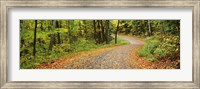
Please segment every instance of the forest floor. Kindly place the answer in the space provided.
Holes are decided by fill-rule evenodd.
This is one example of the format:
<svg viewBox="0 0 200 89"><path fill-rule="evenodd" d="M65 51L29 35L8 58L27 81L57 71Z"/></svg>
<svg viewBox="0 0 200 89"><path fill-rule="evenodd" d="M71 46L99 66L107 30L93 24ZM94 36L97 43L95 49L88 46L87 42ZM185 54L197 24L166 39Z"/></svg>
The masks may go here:
<svg viewBox="0 0 200 89"><path fill-rule="evenodd" d="M129 36L125 36L121 35L117 37L120 38L121 38L130 42L130 44L117 46L105 48L101 48L84 52L82 52L66 57L57 59L57 60L51 62L43 63L36 67L38 69L169 69L173 68L173 67L169 65L173 65L173 61L168 60L164 60L152 62L145 60L145 58L139 57L138 52L138 51L145 43L142 39L135 37Z"/></svg>

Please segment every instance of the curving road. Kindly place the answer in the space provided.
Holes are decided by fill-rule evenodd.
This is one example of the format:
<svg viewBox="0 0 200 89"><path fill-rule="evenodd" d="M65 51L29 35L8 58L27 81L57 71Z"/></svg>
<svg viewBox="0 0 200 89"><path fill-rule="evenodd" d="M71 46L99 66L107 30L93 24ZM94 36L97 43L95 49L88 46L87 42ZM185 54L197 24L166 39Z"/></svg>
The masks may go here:
<svg viewBox="0 0 200 89"><path fill-rule="evenodd" d="M114 47L110 49L105 50L100 52L96 51L87 55L81 56L77 58L73 61L71 63L67 63L64 68L69 69L128 69L133 68L135 67L131 65L130 62L132 62L130 56L132 51L142 45L143 45L143 42L132 37L124 36L118 36L118 38L121 38L130 42L130 44L126 45L125 45Z"/></svg>

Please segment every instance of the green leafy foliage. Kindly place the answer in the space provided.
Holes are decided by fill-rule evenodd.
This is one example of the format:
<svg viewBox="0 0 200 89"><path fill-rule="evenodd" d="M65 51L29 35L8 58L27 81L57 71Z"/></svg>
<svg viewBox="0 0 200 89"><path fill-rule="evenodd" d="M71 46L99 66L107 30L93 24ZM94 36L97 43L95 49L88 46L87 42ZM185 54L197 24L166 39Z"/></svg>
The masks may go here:
<svg viewBox="0 0 200 89"><path fill-rule="evenodd" d="M152 61L164 59L175 60L179 60L180 56L180 20L128 20L126 21L121 21L120 24L120 33L123 34L129 34L140 37L144 38L146 42L146 44L139 52L140 56L145 57L146 57L147 60Z"/></svg>
<svg viewBox="0 0 200 89"><path fill-rule="evenodd" d="M180 58L180 46L179 42L180 40L179 36L166 36L168 37L163 37L162 44L157 47L154 52L156 58L161 59L165 58L173 60L175 60L179 58Z"/></svg>
<svg viewBox="0 0 200 89"><path fill-rule="evenodd" d="M179 40L180 40L179 36L166 36L168 37L156 38L147 38L146 40L147 44L139 51L140 56L144 57L148 57L146 58L150 61L152 61L164 59L176 60L180 58L180 47ZM158 40L160 39L161 41Z"/></svg>
<svg viewBox="0 0 200 89"><path fill-rule="evenodd" d="M147 44L139 51L140 56L144 57L148 57L146 58L150 61L155 61L156 59L154 56L154 50L162 43L158 40L156 40L151 37L152 38L147 38L146 40Z"/></svg>
<svg viewBox="0 0 200 89"><path fill-rule="evenodd" d="M95 38L94 40L94 29L93 25L92 20L63 20L38 20L36 31L36 56L33 56L33 48L34 43L33 41L34 37L35 21L33 20L21 20L20 23L20 68L23 69L29 69L34 68L39 64L51 61L57 60L58 58L67 56L72 55L79 52L91 50L98 48L102 48L107 47L118 45L128 44L129 42L122 39L116 39L118 40L118 44L114 44L114 39L110 36L110 44L106 44L105 39L106 38L100 38L100 40L102 39L102 43L98 44ZM104 20L101 25L104 27L104 34L103 34L102 29L101 27L96 29L96 31L98 31L101 33L99 37L103 37L101 36L103 35L101 34L106 35L105 32L105 27L106 25ZM51 45L52 49L50 50ZM98 38L98 34L96 34ZM97 25L97 20L96 23Z"/></svg>

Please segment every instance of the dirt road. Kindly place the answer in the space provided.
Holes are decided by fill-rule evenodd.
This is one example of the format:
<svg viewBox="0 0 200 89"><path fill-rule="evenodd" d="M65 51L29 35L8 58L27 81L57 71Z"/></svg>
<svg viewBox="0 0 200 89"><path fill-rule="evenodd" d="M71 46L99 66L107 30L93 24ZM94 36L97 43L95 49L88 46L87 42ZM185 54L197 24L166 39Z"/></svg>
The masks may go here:
<svg viewBox="0 0 200 89"><path fill-rule="evenodd" d="M69 62L71 63L66 63L64 67L64 68L69 69L125 69L134 68L134 66L129 63L132 62L130 57L131 53L130 51L132 51L142 45L143 45L143 42L132 37L124 36L118 36L118 37L128 41L131 43L127 45L125 45L119 46L108 49L101 51L95 51L86 55L81 56L74 59L74 61Z"/></svg>

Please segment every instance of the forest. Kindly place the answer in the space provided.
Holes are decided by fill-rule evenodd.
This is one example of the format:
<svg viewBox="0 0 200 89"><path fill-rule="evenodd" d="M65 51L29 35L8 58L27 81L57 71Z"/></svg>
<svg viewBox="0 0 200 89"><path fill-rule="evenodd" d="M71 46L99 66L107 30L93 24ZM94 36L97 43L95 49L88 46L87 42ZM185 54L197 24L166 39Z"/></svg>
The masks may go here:
<svg viewBox="0 0 200 89"><path fill-rule="evenodd" d="M180 69L180 20L20 20L20 69Z"/></svg>

